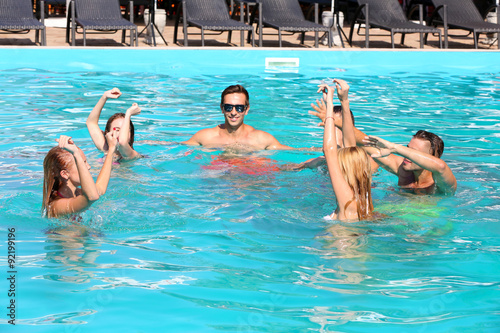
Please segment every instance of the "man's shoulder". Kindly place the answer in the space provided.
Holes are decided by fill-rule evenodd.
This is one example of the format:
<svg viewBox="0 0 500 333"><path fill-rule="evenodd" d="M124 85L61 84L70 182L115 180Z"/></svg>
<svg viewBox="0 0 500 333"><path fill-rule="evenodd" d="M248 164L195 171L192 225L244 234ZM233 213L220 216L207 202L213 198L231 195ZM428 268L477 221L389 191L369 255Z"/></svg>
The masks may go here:
<svg viewBox="0 0 500 333"><path fill-rule="evenodd" d="M252 132L249 132L248 137L254 142L260 146L265 147L262 149L282 149L282 146L283 147L275 137L271 134L265 131L252 128Z"/></svg>
<svg viewBox="0 0 500 333"><path fill-rule="evenodd" d="M246 125L247 128L246 129L249 135L256 137L263 138L272 138L273 136L269 133L265 131L257 129L249 125Z"/></svg>
<svg viewBox="0 0 500 333"><path fill-rule="evenodd" d="M206 128L202 129L195 133L197 134L194 135L199 136L204 136L217 134L219 132L220 128L221 125L218 125L214 127Z"/></svg>
<svg viewBox="0 0 500 333"><path fill-rule="evenodd" d="M208 142L206 141L209 140L215 136L218 135L219 127L220 125L217 126L212 128L205 128L198 131L188 140L183 142L184 144L197 145L204 145Z"/></svg>

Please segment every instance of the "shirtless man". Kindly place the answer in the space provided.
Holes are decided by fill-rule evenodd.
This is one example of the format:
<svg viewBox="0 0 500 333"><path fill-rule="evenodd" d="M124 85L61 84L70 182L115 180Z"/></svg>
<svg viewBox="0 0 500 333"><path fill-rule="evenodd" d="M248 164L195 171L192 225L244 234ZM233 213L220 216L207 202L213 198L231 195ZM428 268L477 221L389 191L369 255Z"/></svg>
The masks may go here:
<svg viewBox="0 0 500 333"><path fill-rule="evenodd" d="M240 146L254 150L266 150L293 149L295 148L280 144L276 138L268 133L254 128L244 123L244 118L250 110L249 95L246 89L240 85L233 85L226 88L221 95L221 102L220 107L225 119L224 123L212 128L201 129L188 140L180 143L190 145L198 145L209 148L217 148L229 146L231 147Z"/></svg>
<svg viewBox="0 0 500 333"><path fill-rule="evenodd" d="M363 143L368 153L386 170L398 176L398 185L402 188L412 189L417 193L421 193L428 194L433 193L454 194L457 187L457 181L452 171L446 163L440 158L444 149L444 144L441 138L433 133L422 130L417 131L410 141L407 146L396 144L374 136L366 136L363 132L356 130L356 139L357 143Z"/></svg>
<svg viewBox="0 0 500 333"><path fill-rule="evenodd" d="M398 176L398 184L401 188L412 189L417 193L423 193L428 194L432 193L453 194L457 188L457 181L450 168L441 158L444 148L444 144L440 137L433 133L421 130L416 133L405 148L405 146L393 143L375 136L368 136L355 127L356 145L362 145L371 156L373 160L386 170ZM322 107L315 108L316 112L309 112L318 117L323 122L325 118L325 113ZM335 117L335 126L342 128L342 120Z"/></svg>
<svg viewBox="0 0 500 333"><path fill-rule="evenodd" d="M375 162L388 171L398 176L398 184L401 188L410 189L417 193L433 193L452 194L456 191L457 185L456 179L448 165L440 158L444 150L444 144L441 138L433 133L421 130L416 133L406 147L402 145L392 143L386 140L373 136L368 136L355 127L356 145L363 145L366 150L371 156ZM319 125L323 124L326 114L325 108L319 102L317 107L313 105L315 112L308 112L318 117L322 121ZM341 118L334 118L336 127L342 128L342 123ZM373 165L372 169L377 169Z"/></svg>

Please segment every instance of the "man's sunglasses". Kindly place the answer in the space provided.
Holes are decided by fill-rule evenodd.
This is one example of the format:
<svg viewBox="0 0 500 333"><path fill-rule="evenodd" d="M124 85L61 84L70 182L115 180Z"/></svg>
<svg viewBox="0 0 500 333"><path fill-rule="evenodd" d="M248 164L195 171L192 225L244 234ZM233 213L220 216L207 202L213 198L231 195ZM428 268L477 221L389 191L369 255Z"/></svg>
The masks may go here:
<svg viewBox="0 0 500 333"><path fill-rule="evenodd" d="M226 112L230 112L235 108L238 113L242 113L246 111L247 107L246 105L237 105L227 104L223 104L222 106L224 111Z"/></svg>

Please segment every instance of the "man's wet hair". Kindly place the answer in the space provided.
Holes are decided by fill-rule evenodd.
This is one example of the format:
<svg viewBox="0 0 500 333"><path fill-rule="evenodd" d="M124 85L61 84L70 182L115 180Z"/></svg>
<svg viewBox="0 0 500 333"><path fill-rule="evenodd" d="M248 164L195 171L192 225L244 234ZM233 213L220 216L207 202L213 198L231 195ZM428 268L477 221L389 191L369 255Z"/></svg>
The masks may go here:
<svg viewBox="0 0 500 333"><path fill-rule="evenodd" d="M416 134L412 138L416 138L429 141L431 145L431 147L432 155L439 158L442 156L444 149L444 143L442 139L440 137L433 133L424 130L420 130L416 132Z"/></svg>
<svg viewBox="0 0 500 333"><path fill-rule="evenodd" d="M342 111L342 110L340 105L335 105L333 110L335 114L336 113L341 113ZM352 110L349 110L352 112L350 112L353 124L354 126L355 124L354 116Z"/></svg>
<svg viewBox="0 0 500 333"><path fill-rule="evenodd" d="M245 105L248 106L249 104L249 94L248 92L243 86L239 85L231 85L224 90L221 95L221 105L224 104L224 97L229 94L237 93L241 93L245 95L246 99Z"/></svg>

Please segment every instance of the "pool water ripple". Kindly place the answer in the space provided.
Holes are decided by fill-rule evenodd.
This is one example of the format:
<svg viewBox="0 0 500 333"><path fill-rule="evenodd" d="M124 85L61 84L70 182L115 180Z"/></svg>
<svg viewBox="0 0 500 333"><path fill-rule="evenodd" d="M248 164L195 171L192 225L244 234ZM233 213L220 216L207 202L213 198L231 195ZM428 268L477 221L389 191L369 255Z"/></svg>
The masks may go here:
<svg viewBox="0 0 500 333"><path fill-rule="evenodd" d="M500 109L499 73L438 71L416 73L405 69L366 75L346 66L320 64L313 72L269 72L178 75L142 72L41 70L24 67L2 70L0 90L0 228L3 235L9 226L16 225L19 248L17 263L20 294L19 324L39 332L63 331L64 327L84 332L135 331L209 332L237 331L258 332L424 332L495 332L499 325L497 301L500 283L498 211L500 204L499 121ZM335 209L335 199L325 167L297 172L276 171L272 168L318 156L320 152L259 152L252 155L264 169L259 175L237 167L217 167L216 161L228 154L218 150L199 149L178 144L197 131L221 122L220 93L228 84L241 83L251 92L251 109L245 121L276 136L282 143L298 147L322 147L322 133L317 120L307 114L318 95L315 86L328 76L345 78L351 86L351 105L358 128L405 145L412 133L421 128L440 134L445 142L444 158L457 175L459 186L454 197L415 196L399 190L393 177L381 169L374 177L373 190L375 208L387 216L377 221L329 224L321 218ZM107 194L81 215L82 223L76 226L71 219L48 220L41 217L42 159L60 133L71 135L85 151L95 176L100 168L102 154L94 148L84 124L88 114L103 92L116 86L124 93L118 100L108 100L100 124L112 113L125 111L133 102L138 102L144 111L133 119L136 129L136 149L148 157L115 166ZM152 145L142 140L167 141L170 145ZM10 329L5 318L0 318L1 327Z"/></svg>

